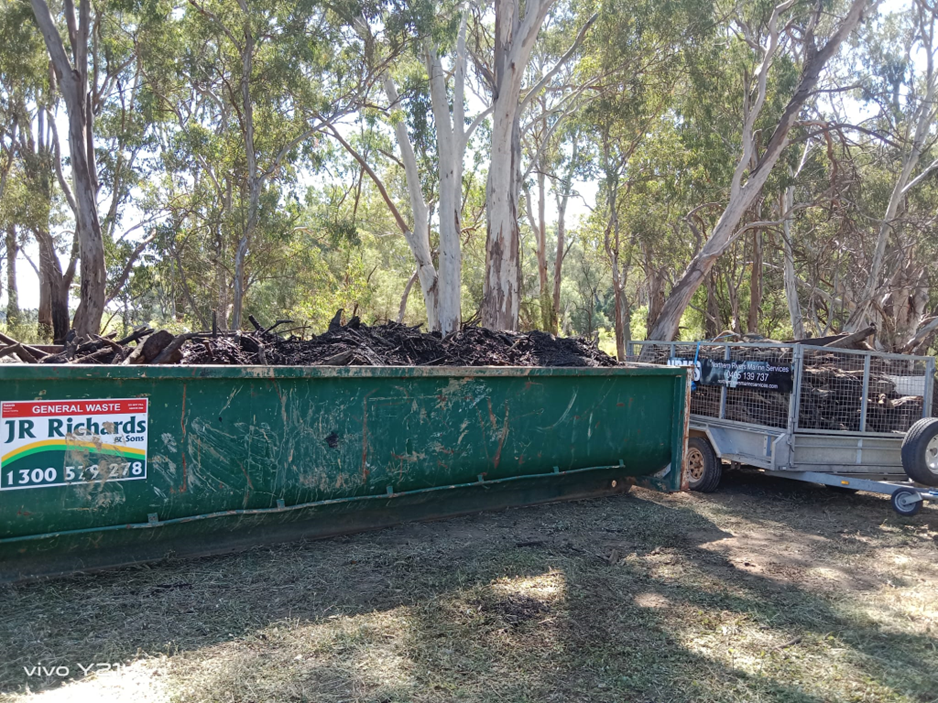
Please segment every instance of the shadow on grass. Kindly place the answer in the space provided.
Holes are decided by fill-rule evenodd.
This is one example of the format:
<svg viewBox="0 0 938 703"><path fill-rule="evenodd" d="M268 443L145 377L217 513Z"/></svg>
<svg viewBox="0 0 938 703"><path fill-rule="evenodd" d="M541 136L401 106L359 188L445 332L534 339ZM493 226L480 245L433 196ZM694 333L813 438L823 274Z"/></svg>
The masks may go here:
<svg viewBox="0 0 938 703"><path fill-rule="evenodd" d="M753 499L759 501L760 514L746 514L750 520L763 518L782 523L796 530L804 530L813 521L824 520L828 522L835 513L838 520L842 520L844 529L876 530L882 525L928 525L938 530L938 503L926 502L923 511L913 518L901 517L892 509L887 496L868 493L833 490L825 486L766 475L754 469L725 470L718 491L712 496L715 500L728 502L734 509L739 510L741 506L733 503L733 499L742 500Z"/></svg>
<svg viewBox="0 0 938 703"><path fill-rule="evenodd" d="M731 536L693 510L635 496L511 510L321 541L254 550L243 554L120 570L0 590L0 694L84 685L54 677L26 677L23 667L133 661L142 657L166 655L163 677L179 700L351 700L678 701L771 700L813 703L841 698L834 689L820 696L797 683L826 675L816 656L788 662L785 647L770 644L769 667L754 673L752 664L736 665L711 652L727 623L743 620L753 632L793 641L802 637L820 648L829 636L871 666L864 674L878 692L925 701L932 669L919 655L934 646L929 638L889 631L839 611L828 599L794 585L741 571L724 556L701 546ZM747 478L729 490L749 490ZM805 661L816 669L801 673Z"/></svg>

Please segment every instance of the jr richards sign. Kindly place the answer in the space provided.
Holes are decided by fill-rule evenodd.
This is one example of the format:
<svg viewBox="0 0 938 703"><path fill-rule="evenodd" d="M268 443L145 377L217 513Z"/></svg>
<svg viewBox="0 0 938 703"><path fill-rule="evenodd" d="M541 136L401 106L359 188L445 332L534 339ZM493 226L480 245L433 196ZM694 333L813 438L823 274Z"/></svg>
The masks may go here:
<svg viewBox="0 0 938 703"><path fill-rule="evenodd" d="M124 399L41 401L13 401L0 403L0 490L9 490L146 479L147 463L148 405L147 398Z"/></svg>

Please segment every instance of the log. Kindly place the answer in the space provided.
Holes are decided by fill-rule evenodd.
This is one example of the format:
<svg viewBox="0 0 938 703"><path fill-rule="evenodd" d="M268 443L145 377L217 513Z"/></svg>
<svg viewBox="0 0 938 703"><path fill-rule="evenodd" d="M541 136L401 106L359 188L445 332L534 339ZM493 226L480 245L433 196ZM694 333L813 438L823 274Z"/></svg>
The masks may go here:
<svg viewBox="0 0 938 703"><path fill-rule="evenodd" d="M851 334L839 334L822 337L791 340L784 343L789 344L799 344L816 347L845 348L850 348L872 350L872 347L865 343L866 339L875 334L876 330L876 326L871 326Z"/></svg>
<svg viewBox="0 0 938 703"><path fill-rule="evenodd" d="M853 348L859 343L864 341L871 336L875 334L876 330L875 326L872 325L868 327L851 334L846 335L839 339L824 345L829 348Z"/></svg>
<svg viewBox="0 0 938 703"><path fill-rule="evenodd" d="M135 342L153 333L152 329L146 326L144 326L137 329L130 335L122 339L116 341L117 345L125 346L133 342Z"/></svg>
<svg viewBox="0 0 938 703"><path fill-rule="evenodd" d="M12 354L16 354L20 359L26 363L36 363L34 359L29 354L24 352L23 345L20 343L16 343L7 346L0 350L0 358L5 357Z"/></svg>
<svg viewBox="0 0 938 703"><path fill-rule="evenodd" d="M181 348L186 341L203 335L205 333L194 332L179 335L170 341L152 361L151 364L169 364L176 363L182 359L182 353Z"/></svg>
<svg viewBox="0 0 938 703"><path fill-rule="evenodd" d="M23 353L18 353L21 359L24 359L24 354L30 356L29 363L33 363L49 355L47 353L37 348L19 341L0 332L0 341L10 345L20 344Z"/></svg>
<svg viewBox="0 0 938 703"><path fill-rule="evenodd" d="M166 330L160 330L147 336L142 343L138 344L128 357L124 360L123 364L128 365L143 364L152 363L168 345L172 343L174 339L174 335Z"/></svg>

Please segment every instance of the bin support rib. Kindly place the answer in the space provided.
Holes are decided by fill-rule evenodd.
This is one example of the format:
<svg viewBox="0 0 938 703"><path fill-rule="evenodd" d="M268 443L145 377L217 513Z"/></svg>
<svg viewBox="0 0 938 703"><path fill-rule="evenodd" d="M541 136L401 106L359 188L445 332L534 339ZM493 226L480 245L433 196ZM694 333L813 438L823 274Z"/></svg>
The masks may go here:
<svg viewBox="0 0 938 703"><path fill-rule="evenodd" d="M719 419L726 419L726 411L728 391L726 384L721 387ZM728 362L731 360L731 352L729 344L724 344L724 360Z"/></svg>
<svg viewBox="0 0 938 703"><path fill-rule="evenodd" d="M793 386L789 399L789 415L787 425L787 432L794 433L797 428L800 403L801 389L801 383L803 371L804 355L803 348L800 344L796 344L793 348L792 356Z"/></svg>

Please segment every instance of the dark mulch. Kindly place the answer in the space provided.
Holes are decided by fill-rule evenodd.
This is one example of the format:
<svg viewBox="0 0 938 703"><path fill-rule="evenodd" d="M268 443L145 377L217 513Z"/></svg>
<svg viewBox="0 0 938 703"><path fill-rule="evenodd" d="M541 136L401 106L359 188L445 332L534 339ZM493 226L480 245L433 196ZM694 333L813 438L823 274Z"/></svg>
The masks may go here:
<svg viewBox="0 0 938 703"><path fill-rule="evenodd" d="M183 348L182 364L265 365L280 366L294 365L457 366L544 366L554 367L615 366L617 361L583 338L559 338L543 332L515 333L493 331L479 327L468 327L445 339L436 333L424 333L417 328L391 322L371 327L353 318L346 326L335 325L324 334L305 339L292 336L287 338L262 330L237 336L205 336L189 340Z"/></svg>

